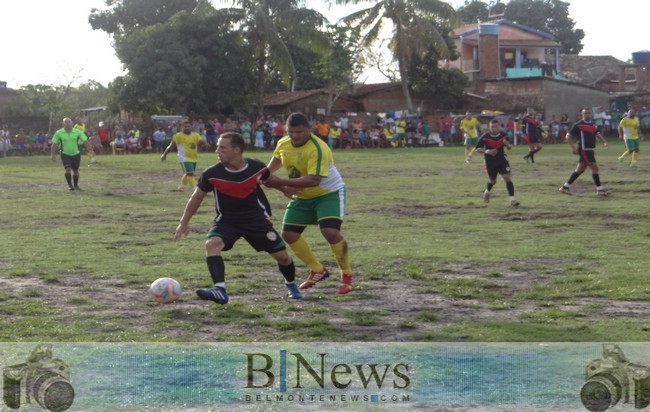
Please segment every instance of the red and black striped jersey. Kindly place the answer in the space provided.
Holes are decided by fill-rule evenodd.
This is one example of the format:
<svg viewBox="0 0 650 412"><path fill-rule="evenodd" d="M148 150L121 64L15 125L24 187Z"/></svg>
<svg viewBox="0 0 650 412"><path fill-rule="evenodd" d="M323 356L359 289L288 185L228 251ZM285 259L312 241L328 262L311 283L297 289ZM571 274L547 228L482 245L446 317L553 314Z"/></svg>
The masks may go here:
<svg viewBox="0 0 650 412"><path fill-rule="evenodd" d="M578 150L584 149L585 150L594 150L596 145L596 140L598 133L598 129L596 124L592 121L580 120L573 125L569 131L569 133L574 140L578 140Z"/></svg>
<svg viewBox="0 0 650 412"><path fill-rule="evenodd" d="M224 220L235 223L245 223L262 219L267 220L271 215L271 207L258 181L268 178L270 173L265 164L258 160L245 158L246 166L240 170L228 170L222 162L210 167L203 172L197 183L198 188L208 193L213 191L215 199L215 206L217 214L217 220Z"/></svg>

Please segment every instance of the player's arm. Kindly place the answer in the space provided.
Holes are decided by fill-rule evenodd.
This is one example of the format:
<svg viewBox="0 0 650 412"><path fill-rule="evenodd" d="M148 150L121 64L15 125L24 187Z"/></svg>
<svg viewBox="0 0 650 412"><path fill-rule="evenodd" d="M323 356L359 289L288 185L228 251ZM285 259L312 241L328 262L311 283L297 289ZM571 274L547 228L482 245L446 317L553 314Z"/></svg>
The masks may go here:
<svg viewBox="0 0 650 412"><path fill-rule="evenodd" d="M605 148L608 148L608 143L604 137L599 131L596 135L597 140L601 141Z"/></svg>
<svg viewBox="0 0 650 412"><path fill-rule="evenodd" d="M161 161L163 161L165 160L168 153L175 148L176 148L176 143L172 140L165 150L164 151L161 156Z"/></svg>
<svg viewBox="0 0 650 412"><path fill-rule="evenodd" d="M305 188L319 185L322 177L317 175L308 175L297 178L285 179L277 177L271 180L266 180L264 184L268 187L275 188L283 186L294 188ZM282 164L280 159L273 157L267 166L268 170L272 173L278 170Z"/></svg>
<svg viewBox="0 0 650 412"><path fill-rule="evenodd" d="M206 197L207 193L202 190L197 186L187 203L184 210L183 214L177 227L175 231L174 240L178 240L189 233L189 223L192 217L198 210L204 198Z"/></svg>
<svg viewBox="0 0 650 412"><path fill-rule="evenodd" d="M570 134L572 133L567 133L566 138L566 143L570 145L573 154L577 154L577 149L574 143L573 136Z"/></svg>
<svg viewBox="0 0 650 412"><path fill-rule="evenodd" d="M619 124L618 129L619 139L623 139L624 137L624 130L622 124L622 120Z"/></svg>
<svg viewBox="0 0 650 412"><path fill-rule="evenodd" d="M297 178L286 179L275 176L275 178L271 180L266 180L264 184L268 187L274 188L278 188L284 186L291 188L297 188L299 189L317 186L320 184L322 177L317 175L310 175Z"/></svg>
<svg viewBox="0 0 650 412"><path fill-rule="evenodd" d="M280 180L282 179L277 176L269 173L269 175L261 180L261 183L270 188L276 189L284 194L288 198L292 198L294 194L298 194L301 190L297 188L289 187L281 184Z"/></svg>
<svg viewBox="0 0 650 412"><path fill-rule="evenodd" d="M54 142L52 142L51 151L51 160L54 161L56 156L59 152L59 144Z"/></svg>
<svg viewBox="0 0 650 412"><path fill-rule="evenodd" d="M508 138L506 134L503 138L504 146L507 148L505 149L511 150L512 148L512 146L509 139Z"/></svg>
<svg viewBox="0 0 650 412"><path fill-rule="evenodd" d="M90 139L87 139L84 141L84 145L86 149L86 153L90 156L94 156L94 152Z"/></svg>
<svg viewBox="0 0 650 412"><path fill-rule="evenodd" d="M485 145L483 137L481 136L479 139L478 143L476 145L475 150L477 153L481 153L484 154L487 152L487 148Z"/></svg>
<svg viewBox="0 0 650 412"><path fill-rule="evenodd" d="M282 164L281 160L275 157L272 157L272 158L268 164L267 167L268 168L270 173L273 173L281 168Z"/></svg>

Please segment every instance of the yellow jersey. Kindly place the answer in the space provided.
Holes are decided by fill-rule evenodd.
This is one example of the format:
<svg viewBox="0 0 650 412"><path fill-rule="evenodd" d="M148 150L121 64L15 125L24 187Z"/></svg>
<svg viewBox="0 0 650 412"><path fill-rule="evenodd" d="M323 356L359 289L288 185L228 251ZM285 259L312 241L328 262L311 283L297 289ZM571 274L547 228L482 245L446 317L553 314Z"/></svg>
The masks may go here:
<svg viewBox="0 0 650 412"><path fill-rule="evenodd" d="M634 140L639 138L639 134L638 132L640 127L640 123L639 118L635 116L634 118L626 117L620 120L619 128L623 129L624 139Z"/></svg>
<svg viewBox="0 0 650 412"><path fill-rule="evenodd" d="M478 138L478 129L480 126L480 122L477 118L473 117L471 119L463 118L460 122L460 128L463 132L468 134L470 138Z"/></svg>
<svg viewBox="0 0 650 412"><path fill-rule="evenodd" d="M198 133L194 132L187 134L183 132L179 132L173 136L173 142L177 145L178 157L179 162L198 162L198 150L201 139L200 135Z"/></svg>
<svg viewBox="0 0 650 412"><path fill-rule="evenodd" d="M301 146L297 147L293 146L290 137L286 136L279 140L273 154L274 158L280 160L289 178L297 178L312 175L316 175L322 178L318 186L303 188L300 194L296 195L297 198L304 199L313 199L344 188L344 183L340 175L333 162L333 155L331 149L323 140L312 134L309 140Z"/></svg>

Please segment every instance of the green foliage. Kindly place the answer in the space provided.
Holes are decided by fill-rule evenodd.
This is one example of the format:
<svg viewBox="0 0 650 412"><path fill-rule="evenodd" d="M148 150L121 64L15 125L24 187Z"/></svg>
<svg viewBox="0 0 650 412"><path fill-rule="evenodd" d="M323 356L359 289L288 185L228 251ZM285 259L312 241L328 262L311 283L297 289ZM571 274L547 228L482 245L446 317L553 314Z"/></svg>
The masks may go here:
<svg viewBox="0 0 650 412"><path fill-rule="evenodd" d="M511 0L505 4L499 0L495 3L478 0L466 0L464 4L457 9L458 13L463 23L475 23L479 21L487 21L490 15L503 15L503 18L552 34L561 47L560 52L566 54L579 54L583 47L582 42L586 33L581 29L575 29L575 21L569 17L569 2L558 0Z"/></svg>
<svg viewBox="0 0 650 412"><path fill-rule="evenodd" d="M223 27L224 19L216 15L201 16L180 12L166 22L144 28L122 37L116 42L117 53L130 73L113 84L120 105L130 111L148 113L202 114L207 113L232 112L235 107L247 107L254 84L250 52L237 32L230 31Z"/></svg>
<svg viewBox="0 0 650 412"><path fill-rule="evenodd" d="M139 30L145 27L165 22L175 14L181 11L192 12L200 2L196 0L107 0L106 3L110 8L106 10L100 10L93 8L89 17L89 23L94 30L102 30L117 37Z"/></svg>
<svg viewBox="0 0 650 412"><path fill-rule="evenodd" d="M292 90L297 82L298 76L289 45L295 46L317 53L323 53L328 44L328 38L318 29L325 24L326 20L321 14L313 10L304 8L302 2L297 0L266 0L262 1L242 0L232 1L238 8L220 10L216 13L230 16L243 28L245 37L253 52L252 59L257 62L256 72L257 78L256 102L258 114L262 114L266 83L266 76L270 68L285 86L286 90Z"/></svg>
<svg viewBox="0 0 650 412"><path fill-rule="evenodd" d="M555 35L555 40L561 44L560 52L566 54L579 54L583 47L582 42L585 36L583 29L574 29L575 25L575 21L569 17L569 2L558 0L511 0L508 4L505 11L505 18Z"/></svg>
<svg viewBox="0 0 650 412"><path fill-rule="evenodd" d="M341 20L345 23L358 26L364 35L361 43L366 47L372 47L380 34L385 19L390 21L393 25L393 35L389 47L398 63L407 109L412 113L414 108L412 103L408 86L408 76L409 70L415 56L423 57L431 49L435 50L438 55L443 58L449 57L449 50L443 36L440 31L439 27L455 27L457 20L456 13L450 5L438 0L426 0L414 2L401 0L380 0L373 6L349 15Z"/></svg>
<svg viewBox="0 0 650 412"><path fill-rule="evenodd" d="M409 71L408 78L412 88L420 93L433 96L435 100L438 104L438 108L445 109L455 109L461 101L465 90L469 85L469 81L466 75L457 69L444 69L439 67L439 55L435 50L431 49L423 56L412 56ZM458 54L451 40L445 35L451 55L451 59L457 58Z"/></svg>

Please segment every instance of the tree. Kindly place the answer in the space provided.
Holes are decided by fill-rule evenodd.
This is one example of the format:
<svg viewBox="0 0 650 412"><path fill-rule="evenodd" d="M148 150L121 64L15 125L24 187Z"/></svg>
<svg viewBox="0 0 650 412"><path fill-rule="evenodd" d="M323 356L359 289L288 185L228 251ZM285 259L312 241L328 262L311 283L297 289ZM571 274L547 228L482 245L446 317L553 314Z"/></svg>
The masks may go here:
<svg viewBox="0 0 650 412"><path fill-rule="evenodd" d="M544 31L553 35L556 41L561 45L560 52L566 54L579 54L583 47L582 42L585 34L583 30L579 29L574 29L575 21L569 17L569 3L559 0L511 0L507 5L505 12L505 18L518 23Z"/></svg>
<svg viewBox="0 0 650 412"><path fill-rule="evenodd" d="M102 30L116 37L119 37L145 27L164 22L180 11L192 12L199 4L199 0L106 0L107 10L100 10L93 8L89 17L89 23L94 30Z"/></svg>
<svg viewBox="0 0 650 412"><path fill-rule="evenodd" d="M463 96L465 90L469 85L469 81L466 75L457 69L444 69L440 67L439 62L440 57L436 50L432 48L423 56L416 55L412 57L408 75L412 85L412 88L422 94L429 95L436 101L440 108L451 109L455 109ZM442 34L449 51L448 60L455 60L460 56L451 37L451 30L441 26L439 30Z"/></svg>
<svg viewBox="0 0 650 412"><path fill-rule="evenodd" d="M471 23L475 23L478 21L486 21L490 14L489 5L486 3L479 0L473 0L469 1L465 1L464 5L460 6L457 10L459 17L463 23L467 24Z"/></svg>
<svg viewBox="0 0 650 412"><path fill-rule="evenodd" d="M118 99L126 110L148 113L200 114L232 111L234 107L247 106L253 90L251 50L243 40L240 33L229 30L230 22L217 14L212 14L179 12L167 21L134 31L118 38L115 45L118 56L128 71L128 75L121 77L114 82Z"/></svg>
<svg viewBox="0 0 650 412"><path fill-rule="evenodd" d="M488 20L493 16L498 16L504 13L506 5L499 0L495 2L486 3L479 0L466 0L464 4L457 9L457 11L462 22L467 24L471 23L475 23L479 21L483 22Z"/></svg>
<svg viewBox="0 0 650 412"><path fill-rule="evenodd" d="M443 37L436 26L436 22L446 21L445 26L452 27L456 25L457 17L455 11L448 3L438 0L420 0L416 1L396 0L379 0L371 7L354 13L342 19L345 23L356 24L363 30L367 30L361 44L370 48L380 35L386 19L392 23L393 29L392 37L389 46L397 61L402 85L402 89L408 110L413 113L413 106L410 95L408 77L409 66L413 56L423 56L432 48L443 58L447 57L449 52ZM367 0L337 0L337 4L359 3Z"/></svg>
<svg viewBox="0 0 650 412"><path fill-rule="evenodd" d="M254 53L253 57L257 62L257 106L258 114L263 114L266 74L268 65L275 67L288 90L294 90L297 78L297 74L287 42L315 52L323 52L328 47L327 39L318 29L326 23L326 19L319 13L313 10L299 7L303 5L304 1L296 0L233 0L232 3L238 7L218 10L218 13L231 16L245 29L248 42L254 47Z"/></svg>
<svg viewBox="0 0 650 412"><path fill-rule="evenodd" d="M575 21L569 17L568 7L570 3L559 0L512 0L506 4L502 3L498 0L494 3L486 3L479 0L467 1L457 10L464 23L474 23L478 21L486 21L489 15L503 15L506 19L552 34L561 47L560 52L566 54L579 54L583 47L584 31L580 29L574 29Z"/></svg>
<svg viewBox="0 0 650 412"><path fill-rule="evenodd" d="M326 110L328 115L343 90L347 89L362 72L362 62L357 59L360 55L359 44L359 33L358 29L347 26L331 26L330 33L332 43L330 51L323 56L314 66L317 77L326 82L325 86L328 91L328 98Z"/></svg>

